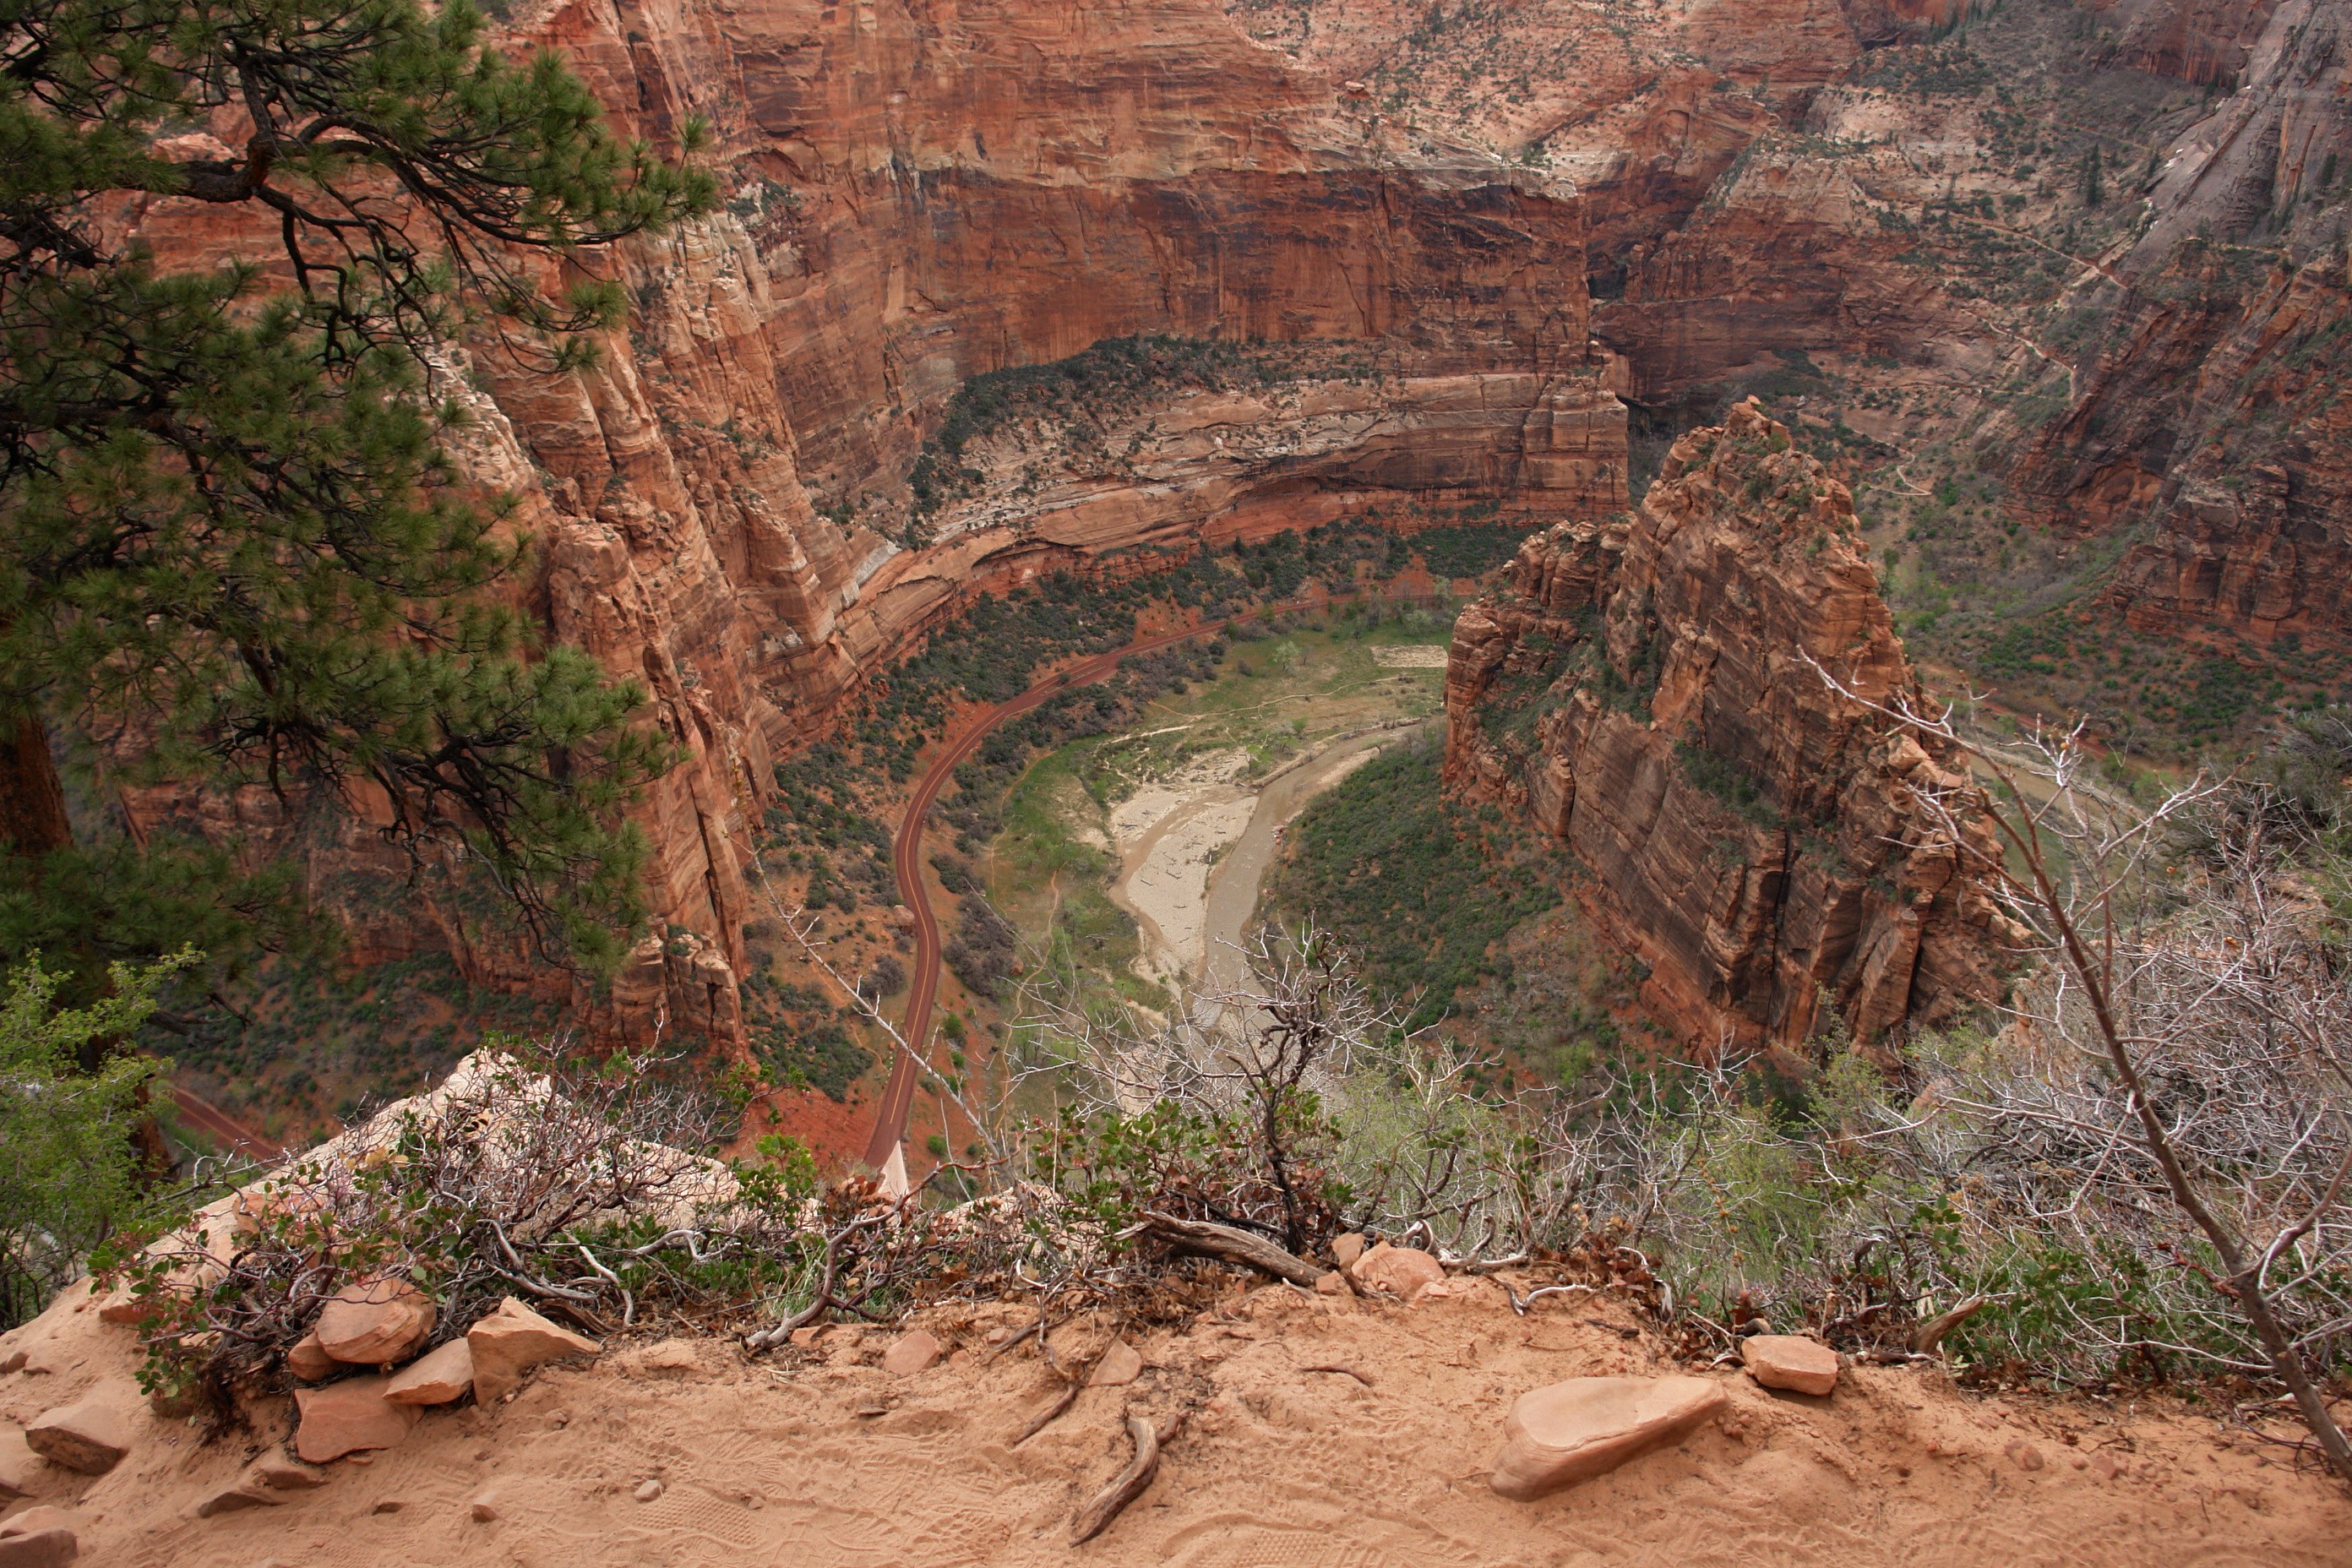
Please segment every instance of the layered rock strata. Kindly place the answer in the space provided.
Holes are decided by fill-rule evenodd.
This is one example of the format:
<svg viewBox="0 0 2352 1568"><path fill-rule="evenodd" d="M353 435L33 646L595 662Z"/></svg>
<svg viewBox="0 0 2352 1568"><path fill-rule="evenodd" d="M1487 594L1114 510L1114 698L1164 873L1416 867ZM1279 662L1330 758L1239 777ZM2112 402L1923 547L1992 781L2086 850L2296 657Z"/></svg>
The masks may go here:
<svg viewBox="0 0 2352 1568"><path fill-rule="evenodd" d="M2322 0L2177 0L2137 7L2127 39L2147 39L2148 68L2238 85L2170 148L2149 191L2147 229L2116 265L2113 322L2099 351L2077 366L2071 405L2026 455L2020 484L2044 521L2085 532L2148 525L2118 568L2109 599L2138 630L2167 634L2235 633L2267 644L2282 635L2352 648L2352 420L2351 280L2345 252L2346 196L2352 192L2352 18Z"/></svg>
<svg viewBox="0 0 2352 1568"><path fill-rule="evenodd" d="M1764 1043L1797 1051L1829 1026L1824 998L1857 1040L1874 1043L1910 1025L1944 1019L1996 994L2000 918L1926 792L1955 805L1976 851L1991 849L1981 802L1955 762L1880 710L1917 691L1859 539L1848 493L1751 402L1734 407L1725 426L1685 435L1630 520L1563 523L1523 545L1504 590L1466 609L1456 624L1448 666L1446 781L1467 800L1494 803L1564 845L1584 873L1592 912L1650 971L1647 996L1700 1047Z"/></svg>
<svg viewBox="0 0 2352 1568"><path fill-rule="evenodd" d="M917 0L773 0L749 7L564 0L514 14L512 43L557 48L601 95L619 130L665 142L692 115L710 122L725 210L614 258L636 307L593 370L547 378L488 350L472 354L450 391L473 402L472 471L518 494L543 550L528 600L548 631L648 687L656 720L689 754L645 800L656 931L594 1013L607 1033L669 1030L740 1040L748 845L781 753L824 731L861 681L976 592L1141 544L1308 524L1379 501L1496 500L1541 521L1622 505L1624 424L1589 342L1582 207L1571 183L1393 132L1234 28L1211 0L1020 0L963 7ZM919 521L907 479L921 445L966 379L1139 332L1324 346L1331 360L1260 397L1169 395L1116 463L1059 458L988 474L979 494ZM309 855L316 894L343 916L364 959L446 946L474 980L546 990L546 966L450 899L383 899L394 866L362 822L290 828L266 801L136 800L143 826L173 816ZM219 212L156 200L132 216L161 254L198 260L270 252L268 234L222 231Z"/></svg>

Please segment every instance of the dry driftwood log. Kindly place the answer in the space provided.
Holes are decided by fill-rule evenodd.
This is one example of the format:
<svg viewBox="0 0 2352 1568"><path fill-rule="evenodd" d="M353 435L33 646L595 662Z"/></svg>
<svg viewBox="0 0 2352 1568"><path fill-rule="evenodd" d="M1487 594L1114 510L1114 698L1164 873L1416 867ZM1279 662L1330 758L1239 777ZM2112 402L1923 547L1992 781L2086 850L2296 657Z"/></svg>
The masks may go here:
<svg viewBox="0 0 2352 1568"><path fill-rule="evenodd" d="M1971 1298L1920 1326L1912 1335L1909 1343L1912 1352L1924 1354L1936 1354L1944 1337L1989 1304L1984 1298Z"/></svg>
<svg viewBox="0 0 2352 1568"><path fill-rule="evenodd" d="M1078 1513L1073 1524L1072 1545L1083 1543L1099 1533L1129 1504L1147 1489L1156 1475L1161 1447L1175 1436L1182 1422L1181 1413L1170 1416L1157 1428L1149 1418L1131 1413L1127 1417L1127 1429L1136 1449L1132 1459L1113 1481Z"/></svg>
<svg viewBox="0 0 2352 1568"><path fill-rule="evenodd" d="M1247 1267L1310 1289L1328 1271L1263 1238L1234 1227L1207 1222L1189 1221L1150 1211L1133 1233L1148 1234L1178 1250Z"/></svg>

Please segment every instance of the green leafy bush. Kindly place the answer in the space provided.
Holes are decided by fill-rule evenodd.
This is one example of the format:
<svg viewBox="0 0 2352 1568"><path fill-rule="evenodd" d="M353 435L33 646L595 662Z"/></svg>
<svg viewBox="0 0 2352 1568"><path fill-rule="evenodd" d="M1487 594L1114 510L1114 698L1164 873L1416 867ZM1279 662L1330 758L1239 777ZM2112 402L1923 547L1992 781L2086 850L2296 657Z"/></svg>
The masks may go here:
<svg viewBox="0 0 2352 1568"><path fill-rule="evenodd" d="M11 973L0 1011L0 1328L12 1328L37 1314L58 1290L79 1276L85 1261L118 1232L148 1217L157 1201L134 1144L134 1131L148 1114L148 1098L169 1064L110 1048L129 1037L155 1009L158 986L195 959L185 952L149 968L112 966L112 994L85 1008L60 1009L54 1004L66 978L44 969L37 955Z"/></svg>

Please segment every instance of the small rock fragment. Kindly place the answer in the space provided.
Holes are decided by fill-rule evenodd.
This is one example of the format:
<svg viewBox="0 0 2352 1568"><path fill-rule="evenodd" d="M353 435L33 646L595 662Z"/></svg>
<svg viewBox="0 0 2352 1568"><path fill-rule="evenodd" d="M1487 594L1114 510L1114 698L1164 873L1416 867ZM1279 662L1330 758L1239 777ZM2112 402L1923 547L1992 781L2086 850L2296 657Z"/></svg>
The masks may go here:
<svg viewBox="0 0 2352 1568"><path fill-rule="evenodd" d="M1506 1443L1496 1462L1491 1483L1496 1492L1523 1501L1609 1471L1690 1431L1727 1404L1722 1385L1702 1377L1576 1377L1522 1394L1513 1405L1506 1423Z"/></svg>
<svg viewBox="0 0 2352 1568"><path fill-rule="evenodd" d="M321 1348L316 1331L307 1335L286 1352L285 1363L290 1373L301 1381L319 1382L331 1376L341 1368L340 1364Z"/></svg>
<svg viewBox="0 0 2352 1568"><path fill-rule="evenodd" d="M1741 1342L1741 1362L1750 1375L1762 1386L1815 1395L1827 1395L1833 1391L1839 1373L1839 1357L1833 1350L1812 1340L1790 1335L1759 1334Z"/></svg>
<svg viewBox="0 0 2352 1568"><path fill-rule="evenodd" d="M215 1491L199 1503L195 1510L197 1518L205 1518L258 1508L282 1506L285 1500L264 1488L242 1480L237 1484Z"/></svg>
<svg viewBox="0 0 2352 1568"><path fill-rule="evenodd" d="M1322 1274L1318 1278L1315 1287L1318 1293L1328 1296L1343 1296L1349 1293L1344 1279L1337 1269Z"/></svg>
<svg viewBox="0 0 2352 1568"><path fill-rule="evenodd" d="M299 1458L315 1465L398 1444L413 1430L422 1412L415 1405L393 1404L385 1395L389 1380L382 1376L352 1378L318 1389L299 1389L295 1394L299 1414L295 1447Z"/></svg>
<svg viewBox="0 0 2352 1568"><path fill-rule="evenodd" d="M1347 1233L1337 1237L1331 1244L1331 1254L1334 1263L1340 1268L1350 1268L1363 1255L1366 1248L1366 1238L1360 1233Z"/></svg>
<svg viewBox="0 0 2352 1568"><path fill-rule="evenodd" d="M892 1376L907 1376L927 1370L940 1359L943 1349L940 1342L927 1331L918 1329L909 1331L892 1343L883 1356L881 1365Z"/></svg>
<svg viewBox="0 0 2352 1568"><path fill-rule="evenodd" d="M474 1496L468 1505L468 1515L474 1522L485 1523L493 1521L499 1518L499 1498L495 1489L487 1489Z"/></svg>
<svg viewBox="0 0 2352 1568"><path fill-rule="evenodd" d="M515 1298L507 1297L494 1312L475 1323L466 1334L473 1360L476 1404L488 1407L515 1391L525 1373L551 1362L574 1356L600 1354L602 1347L597 1342L559 1327Z"/></svg>
<svg viewBox="0 0 2352 1568"><path fill-rule="evenodd" d="M1088 1386L1123 1386L1132 1384L1140 1374L1143 1363L1139 1352L1123 1340L1114 1340L1097 1362L1087 1380Z"/></svg>
<svg viewBox="0 0 2352 1568"><path fill-rule="evenodd" d="M642 1350L632 1358L631 1370L642 1373L697 1373L707 1371L695 1346L686 1340L671 1339L659 1342Z"/></svg>
<svg viewBox="0 0 2352 1568"><path fill-rule="evenodd" d="M371 1512L379 1515L397 1513L404 1508L404 1500L397 1499L385 1499L375 1502Z"/></svg>
<svg viewBox="0 0 2352 1568"><path fill-rule="evenodd" d="M1383 1242L1365 1252L1350 1270L1355 1279L1366 1287L1410 1300L1423 1287L1442 1282L1446 1278L1438 1258L1421 1249L1393 1247Z"/></svg>
<svg viewBox="0 0 2352 1568"><path fill-rule="evenodd" d="M26 1430L26 1440L33 1451L62 1468L92 1476L105 1474L123 1458L131 1447L132 1428L129 1410L136 1396L110 1387L103 1387L78 1401L39 1415Z"/></svg>
<svg viewBox="0 0 2352 1568"><path fill-rule="evenodd" d="M657 1479L647 1479L635 1487L633 1496L639 1503L650 1503L658 1500L664 1493L664 1484Z"/></svg>
<svg viewBox="0 0 2352 1568"><path fill-rule="evenodd" d="M346 1287L331 1299L320 1313L312 1333L320 1348L335 1361L349 1365L388 1365L406 1359L425 1342L438 1314L434 1302L404 1279L378 1279Z"/></svg>
<svg viewBox="0 0 2352 1568"><path fill-rule="evenodd" d="M397 1405L438 1405L456 1402L472 1388L475 1376L471 1347L466 1339L457 1339L445 1343L392 1375L384 1397Z"/></svg>
<svg viewBox="0 0 2352 1568"><path fill-rule="evenodd" d="M0 1354L0 1375L11 1374L24 1369L28 1354L22 1347L15 1347Z"/></svg>
<svg viewBox="0 0 2352 1568"><path fill-rule="evenodd" d="M793 1330L789 1337L790 1343L796 1348L806 1348L814 1344L824 1331L824 1325L807 1325Z"/></svg>
<svg viewBox="0 0 2352 1568"><path fill-rule="evenodd" d="M2044 1468L2045 1460L2037 1448L2021 1440L2013 1440L2006 1446L2005 1452L2019 1469L2031 1473L2039 1471Z"/></svg>
<svg viewBox="0 0 2352 1568"><path fill-rule="evenodd" d="M324 1486L328 1478L325 1472L312 1466L275 1454L266 1456L255 1462L250 1470L252 1478L265 1487L281 1490L306 1489Z"/></svg>
<svg viewBox="0 0 2352 1568"><path fill-rule="evenodd" d="M101 1321L119 1326L135 1326L149 1317L153 1310L149 1302L135 1295L126 1288L114 1290L100 1302L98 1314Z"/></svg>

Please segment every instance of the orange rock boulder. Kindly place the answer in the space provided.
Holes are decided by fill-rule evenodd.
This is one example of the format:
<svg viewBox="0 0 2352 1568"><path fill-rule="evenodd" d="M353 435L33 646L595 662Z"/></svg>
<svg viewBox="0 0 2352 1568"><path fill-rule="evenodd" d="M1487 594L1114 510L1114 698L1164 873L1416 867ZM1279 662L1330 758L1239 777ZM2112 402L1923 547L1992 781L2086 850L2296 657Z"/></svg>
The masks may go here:
<svg viewBox="0 0 2352 1568"><path fill-rule="evenodd" d="M394 1404L425 1406L454 1403L471 1389L476 1376L470 1342L461 1338L443 1344L392 1375L387 1387L386 1397Z"/></svg>
<svg viewBox="0 0 2352 1568"><path fill-rule="evenodd" d="M321 1311L312 1335L323 1354L342 1364L383 1366L396 1363L414 1354L430 1334L438 1311L431 1300L407 1281L383 1279L353 1284L338 1292Z"/></svg>
<svg viewBox="0 0 2352 1568"><path fill-rule="evenodd" d="M400 1443L413 1430L421 1414L417 1406L392 1403L387 1396L389 1379L382 1376L353 1377L319 1389L297 1390L298 1423L294 1447L300 1459L310 1464L325 1463L352 1453L386 1448Z"/></svg>
<svg viewBox="0 0 2352 1568"><path fill-rule="evenodd" d="M134 1394L126 1388L102 1386L79 1400L40 1415L26 1430L26 1441L33 1451L60 1467L87 1475L104 1475L127 1455L132 1445Z"/></svg>
<svg viewBox="0 0 2352 1568"><path fill-rule="evenodd" d="M1762 1386L1815 1395L1826 1395L1833 1392L1841 1367L1836 1352L1818 1342L1792 1335L1757 1334L1741 1342L1741 1360L1748 1373Z"/></svg>
<svg viewBox="0 0 2352 1568"><path fill-rule="evenodd" d="M474 1323L466 1336L473 1368L472 1385L478 1405L492 1405L519 1386L525 1373L555 1361L600 1353L602 1346L595 1341L560 1327L516 1299L509 1296L493 1313Z"/></svg>

